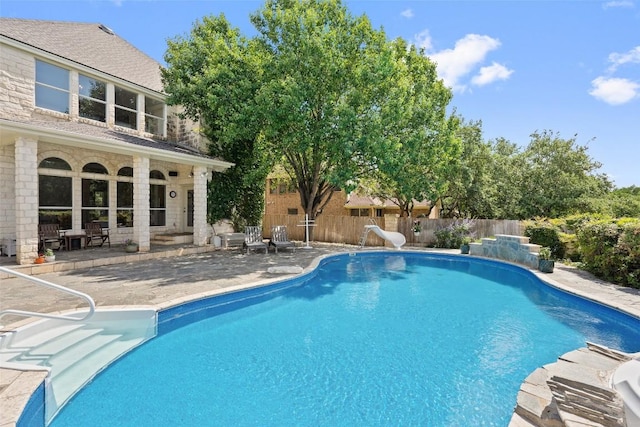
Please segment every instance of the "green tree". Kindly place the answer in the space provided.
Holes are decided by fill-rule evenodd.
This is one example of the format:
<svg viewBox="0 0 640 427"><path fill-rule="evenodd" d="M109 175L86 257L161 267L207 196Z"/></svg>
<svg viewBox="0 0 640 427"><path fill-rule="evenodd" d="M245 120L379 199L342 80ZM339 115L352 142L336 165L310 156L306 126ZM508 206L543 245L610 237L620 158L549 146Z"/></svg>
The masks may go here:
<svg viewBox="0 0 640 427"><path fill-rule="evenodd" d="M590 197L585 197L580 200L579 206L580 212L597 213L609 216L614 218L631 217L640 217L640 187L632 186L630 187L615 189L604 196Z"/></svg>
<svg viewBox="0 0 640 427"><path fill-rule="evenodd" d="M517 145L503 138L498 138L491 142L492 162L488 164L490 176L490 182L495 186L494 190L492 217L496 219L522 219L522 210L521 206L522 194L522 183L526 175L526 165L520 149Z"/></svg>
<svg viewBox="0 0 640 427"><path fill-rule="evenodd" d="M369 148L374 157L371 177L377 191L373 192L375 196L392 200L398 205L403 216L411 215L414 201L430 200L433 204L446 189L450 175L456 166L461 148L455 132L458 125L458 117L447 115L446 108L452 97L451 93L438 78L435 64L426 57L423 50L409 45L402 39L397 39L391 43L394 55L392 64L394 68L392 78L393 84L389 85L386 95L378 105L381 127L378 142Z"/></svg>
<svg viewBox="0 0 640 427"><path fill-rule="evenodd" d="M545 131L541 133L535 132L531 135L531 141L522 154L524 165L522 184L520 189L521 199L520 203L521 209L520 218L547 217L552 218L578 212L580 199L586 197L604 196L611 188L611 184L605 176L594 173L602 165L587 155L588 147L577 145L575 136L569 139L563 139L556 133Z"/></svg>
<svg viewBox="0 0 640 427"><path fill-rule="evenodd" d="M441 216L447 218L491 218L495 216L496 183L493 179L492 166L493 161L491 144L484 142L482 135L482 121L467 122L462 121L457 133L462 145L462 150L459 161L449 175L449 183L447 192L441 197Z"/></svg>
<svg viewBox="0 0 640 427"><path fill-rule="evenodd" d="M257 224L261 220L264 204L264 183L272 161L260 138L260 122L256 119L259 106L254 100L261 83L262 69L261 58L256 49L256 44L245 38L222 15L218 17L206 17L200 22L196 22L188 38L178 37L169 41L165 59L168 66L162 73L165 90L169 95L167 103L183 105L184 109L183 115L201 122L203 134L210 140L209 152L212 156L221 157L236 164L225 173L215 173L209 187L209 221L214 222L223 218L231 218L237 230L248 224Z"/></svg>
<svg viewBox="0 0 640 427"><path fill-rule="evenodd" d="M393 69L393 58L383 32L373 30L366 16L353 17L338 0L289 0L275 1L266 1L263 8L250 17L258 32L258 40L266 57L265 76L258 97L265 126L263 131L270 150L282 157L282 164L298 188L303 209L312 219L328 203L334 191L340 188L350 191L372 165L370 148L377 142L381 131L378 107L383 101Z"/></svg>
<svg viewBox="0 0 640 427"><path fill-rule="evenodd" d="M395 188L399 197L429 196L446 185L441 178L457 149L452 134L456 121L445 117L444 108L452 96L436 78L435 67L420 52L401 41L389 42L382 30L374 30L366 16L353 17L339 0L267 0L262 8L250 16L258 34L252 39L243 38L223 17L207 18L195 25L189 38L171 40L165 59L169 68L162 73L172 103L185 105L186 116L202 120L204 132L211 141L211 153L236 163L236 167L222 177L212 196L223 208L219 214L233 209L243 213L239 189L251 199L257 199L259 178L263 179L270 163L280 163L299 190L301 204L311 219L315 218L337 189L352 190L365 177L378 173L390 180L405 180ZM428 173L418 186L396 172L403 168L412 168L416 174ZM237 180L244 180L241 189L233 186Z"/></svg>

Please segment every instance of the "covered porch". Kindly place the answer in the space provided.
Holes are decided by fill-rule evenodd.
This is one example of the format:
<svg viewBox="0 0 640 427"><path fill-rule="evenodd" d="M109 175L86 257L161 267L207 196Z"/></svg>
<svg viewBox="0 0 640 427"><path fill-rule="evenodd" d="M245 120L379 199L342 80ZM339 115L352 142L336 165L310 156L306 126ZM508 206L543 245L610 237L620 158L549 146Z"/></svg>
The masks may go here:
<svg viewBox="0 0 640 427"><path fill-rule="evenodd" d="M26 123L0 119L0 167L4 184L0 187L0 199L9 202L0 204L0 243L14 252L13 262L19 264L32 264L38 253L39 236L37 227L42 223L58 224L61 231L67 235L84 236L86 223L99 223L109 234L111 246L121 247L122 242L129 240L138 243L139 255L154 251L152 246L165 247L178 244L200 247L207 243L211 230L207 223L207 183L213 172L222 172L233 164L204 155L193 148L74 122L35 122ZM59 251L63 258L81 257L80 251ZM110 253L103 245L102 253Z"/></svg>

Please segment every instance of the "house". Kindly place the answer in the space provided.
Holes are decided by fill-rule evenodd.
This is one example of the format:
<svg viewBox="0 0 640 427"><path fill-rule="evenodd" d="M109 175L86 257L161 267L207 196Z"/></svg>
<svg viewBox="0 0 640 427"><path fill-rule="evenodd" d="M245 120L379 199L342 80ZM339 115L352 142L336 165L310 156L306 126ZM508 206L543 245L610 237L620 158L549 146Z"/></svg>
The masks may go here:
<svg viewBox="0 0 640 427"><path fill-rule="evenodd" d="M363 195L353 192L348 194L341 190L334 193L328 204L322 209L322 215L353 216L379 218L392 214L400 214L400 208L391 200L384 200L376 197ZM305 214L300 202L300 198L296 188L289 179L272 174L268 177L265 194L265 215L292 215ZM414 208L412 212L413 217L423 216L434 219L439 218L439 203L431 209L428 201L414 202Z"/></svg>
<svg viewBox="0 0 640 427"><path fill-rule="evenodd" d="M206 218L207 204L207 183L212 173L226 170L233 164L206 155L206 141L197 133L197 124L178 118L179 108L166 106L160 71L161 65L101 24L0 18L0 241L5 243L4 249L14 246L18 264L31 263L38 252L38 224L55 223L69 234L82 235L85 223L98 222L109 228L112 244L131 238L138 243L140 251L149 251L153 235L165 233L192 233L194 245L205 245L210 231Z"/></svg>

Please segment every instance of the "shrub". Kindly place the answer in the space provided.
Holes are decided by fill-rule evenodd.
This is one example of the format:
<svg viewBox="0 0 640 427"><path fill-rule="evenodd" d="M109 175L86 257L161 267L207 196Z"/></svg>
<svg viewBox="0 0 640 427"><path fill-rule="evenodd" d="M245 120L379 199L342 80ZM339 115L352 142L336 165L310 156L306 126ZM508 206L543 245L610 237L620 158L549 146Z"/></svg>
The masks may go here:
<svg viewBox="0 0 640 427"><path fill-rule="evenodd" d="M530 238L531 243L540 245L544 247L549 247L552 253L553 259L563 259L565 256L565 248L559 237L560 229L549 222L544 220L537 220L530 222L526 222L524 235Z"/></svg>
<svg viewBox="0 0 640 427"><path fill-rule="evenodd" d="M558 235L560 242L564 249L564 258L569 259L574 262L581 261L581 255L579 249L576 233L567 233L559 232Z"/></svg>
<svg viewBox="0 0 640 427"><path fill-rule="evenodd" d="M471 230L474 225L474 221L472 220L465 219L461 221L456 221L446 227L440 228L434 231L434 234L436 238L435 247L440 248L458 248L465 242L469 242L476 235Z"/></svg>
<svg viewBox="0 0 640 427"><path fill-rule="evenodd" d="M538 256L540 260L552 260L552 254L550 248L546 247L542 247L539 251L539 256Z"/></svg>
<svg viewBox="0 0 640 427"><path fill-rule="evenodd" d="M629 220L625 219L620 221L608 220L595 221L584 224L578 229L577 236L584 268L602 279L626 286L640 288L640 222L636 219Z"/></svg>

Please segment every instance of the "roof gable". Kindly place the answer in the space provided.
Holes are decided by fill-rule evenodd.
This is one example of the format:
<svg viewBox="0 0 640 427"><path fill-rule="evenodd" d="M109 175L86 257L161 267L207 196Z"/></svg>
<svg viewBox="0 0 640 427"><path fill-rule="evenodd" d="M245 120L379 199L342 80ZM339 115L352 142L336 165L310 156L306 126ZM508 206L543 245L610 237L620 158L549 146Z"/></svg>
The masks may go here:
<svg viewBox="0 0 640 427"><path fill-rule="evenodd" d="M159 63L99 23L85 23L18 19L12 18L0 18L0 34L20 42L135 84L159 92L163 92Z"/></svg>

